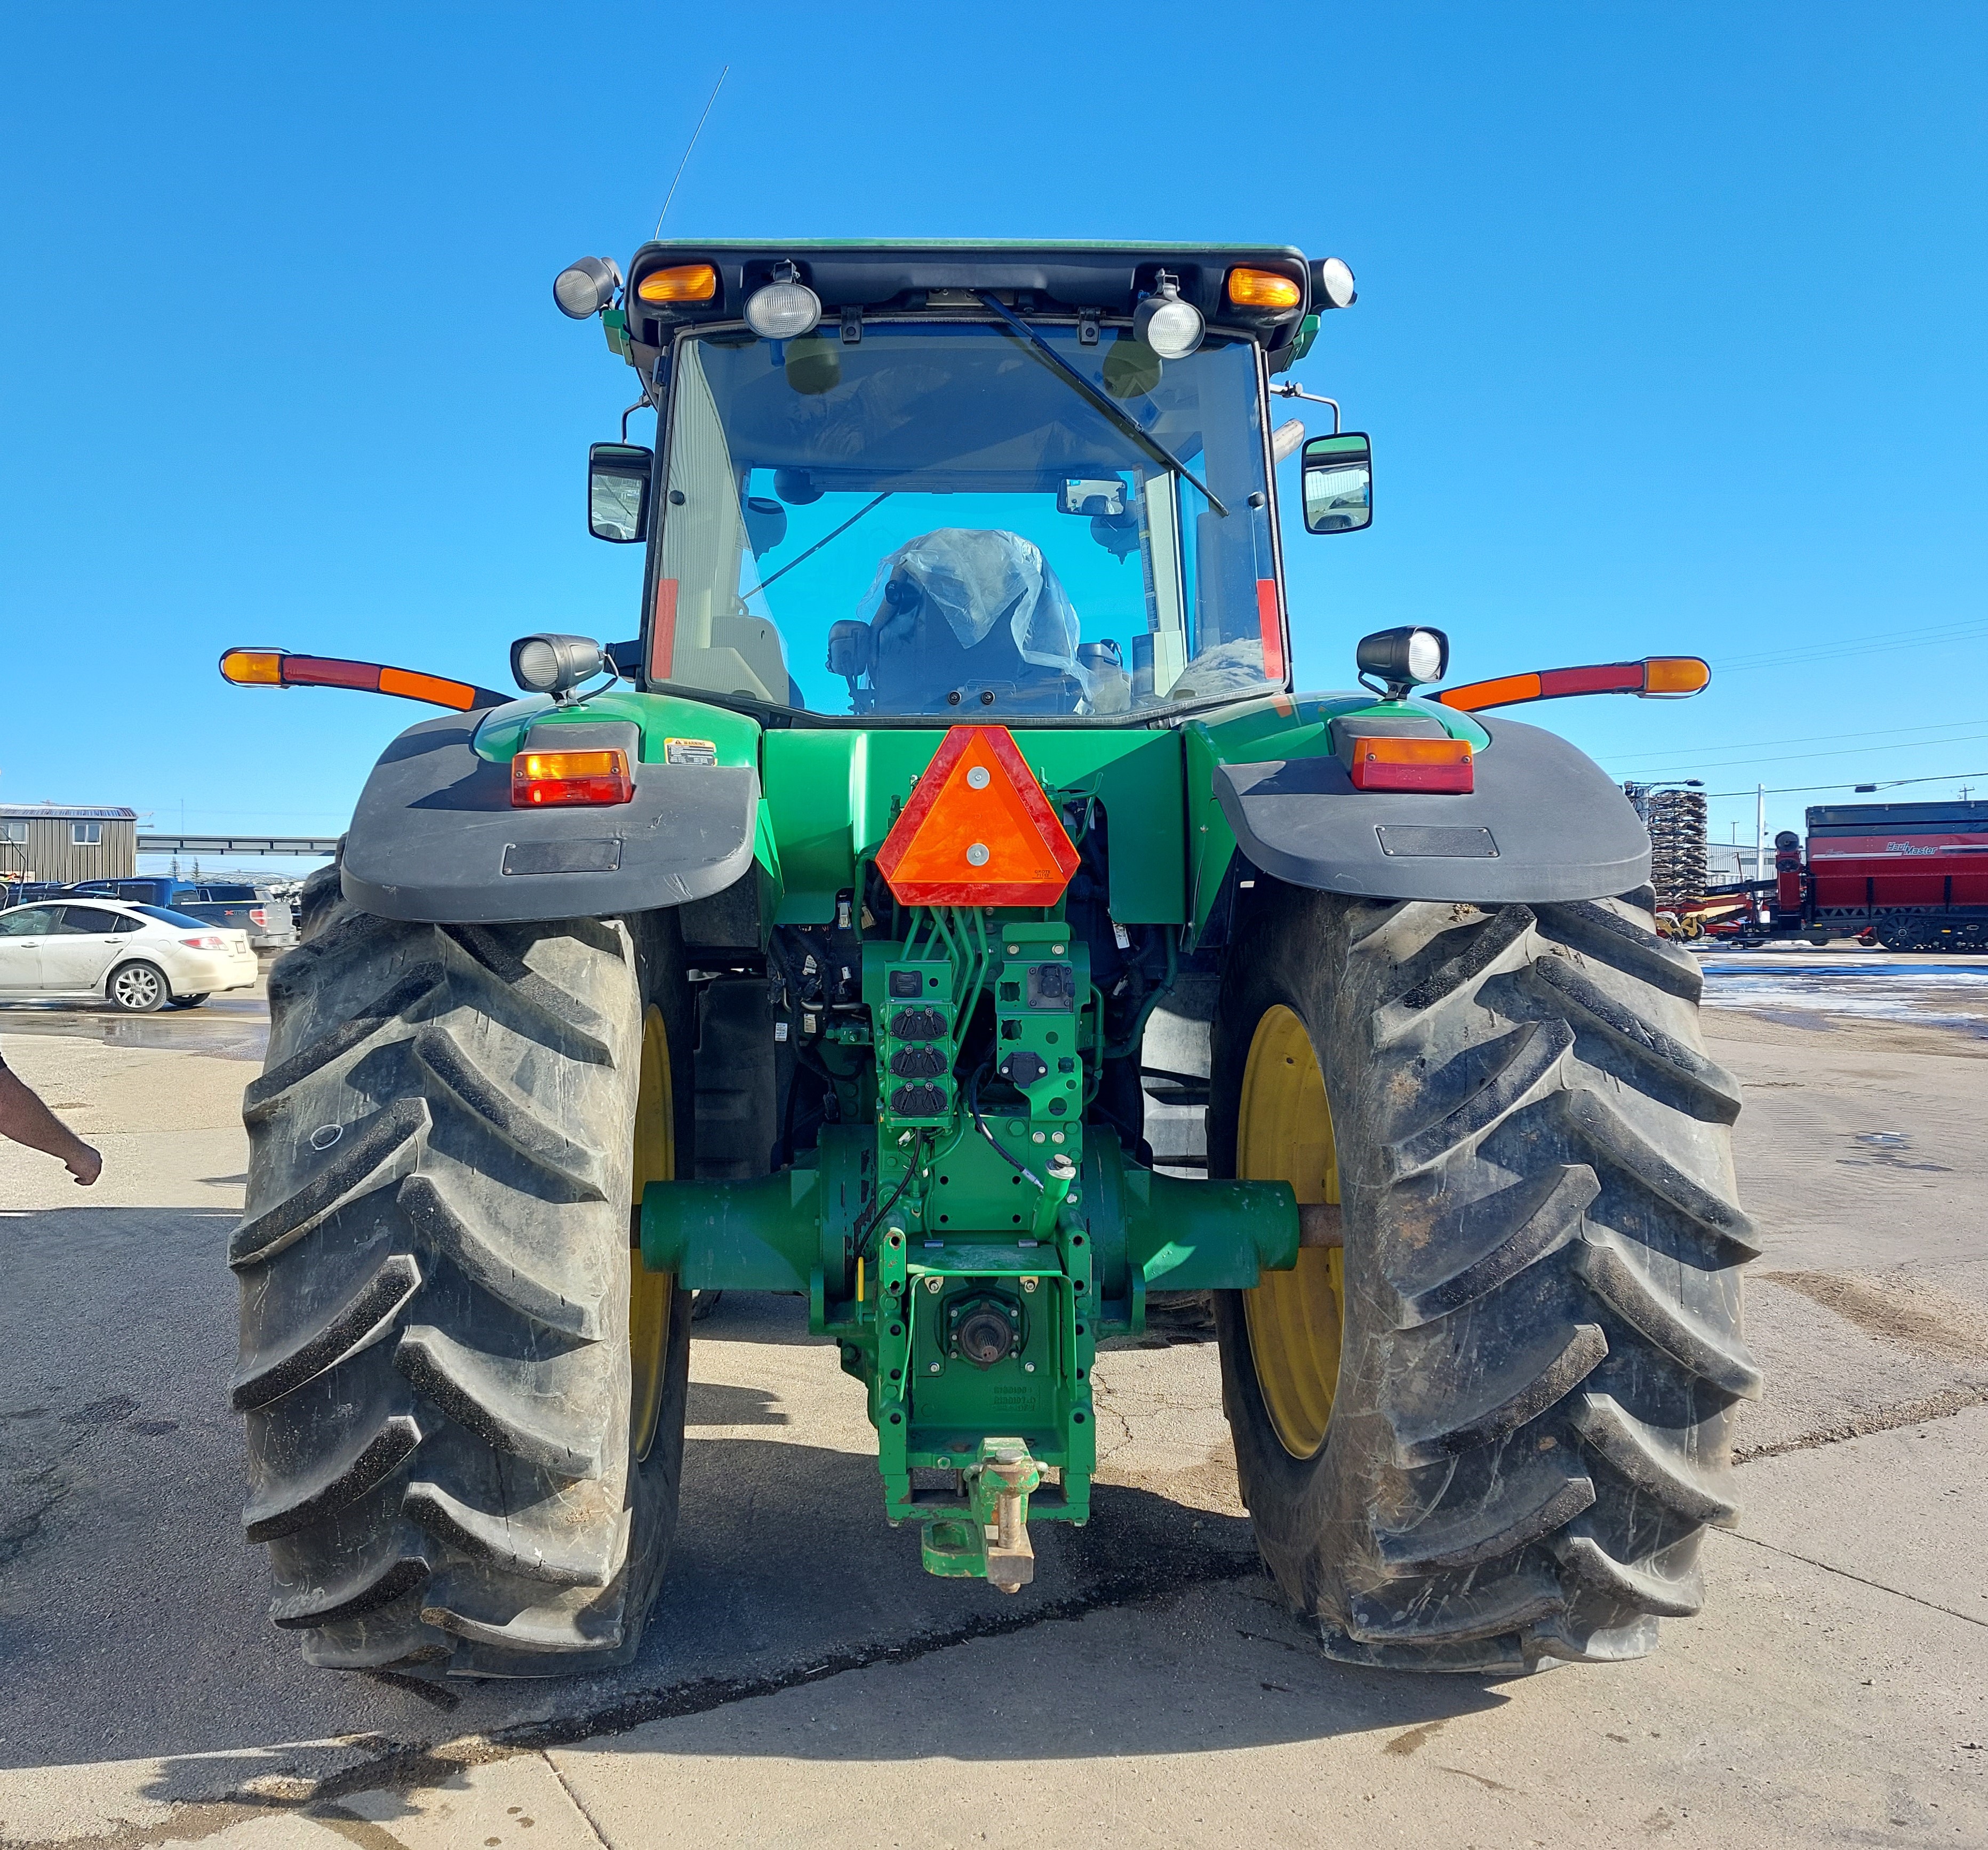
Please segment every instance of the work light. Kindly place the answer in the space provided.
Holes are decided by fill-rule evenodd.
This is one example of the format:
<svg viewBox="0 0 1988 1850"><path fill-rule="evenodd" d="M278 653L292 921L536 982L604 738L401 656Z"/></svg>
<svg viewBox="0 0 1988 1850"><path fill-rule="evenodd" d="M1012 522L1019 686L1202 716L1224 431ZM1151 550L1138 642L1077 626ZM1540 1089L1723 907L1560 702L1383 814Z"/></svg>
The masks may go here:
<svg viewBox="0 0 1988 1850"><path fill-rule="evenodd" d="M590 638L570 634L549 634L524 637L512 644L511 651L512 671L517 685L529 692L560 695L600 671L604 664L601 644Z"/></svg>
<svg viewBox="0 0 1988 1850"><path fill-rule="evenodd" d="M1374 675L1386 683L1390 698L1401 698L1412 686L1441 680L1447 666L1448 641L1445 633L1428 627L1405 626L1370 634L1361 639L1356 649L1356 666L1361 676Z"/></svg>
<svg viewBox="0 0 1988 1850"><path fill-rule="evenodd" d="M1161 271L1154 292L1141 302L1134 314L1134 335L1162 360L1178 360L1193 353L1202 343L1205 323L1199 309L1180 297L1176 279Z"/></svg>
<svg viewBox="0 0 1988 1850"><path fill-rule="evenodd" d="M747 299L742 311L748 327L764 340L789 340L808 334L820 323L823 305L814 291L800 281L796 265L788 262L776 267L773 280L753 293Z"/></svg>
<svg viewBox="0 0 1988 1850"><path fill-rule="evenodd" d="M578 320L587 319L609 306L623 281L618 267L613 261L586 255L561 271L555 279L554 293L556 306L569 317Z"/></svg>

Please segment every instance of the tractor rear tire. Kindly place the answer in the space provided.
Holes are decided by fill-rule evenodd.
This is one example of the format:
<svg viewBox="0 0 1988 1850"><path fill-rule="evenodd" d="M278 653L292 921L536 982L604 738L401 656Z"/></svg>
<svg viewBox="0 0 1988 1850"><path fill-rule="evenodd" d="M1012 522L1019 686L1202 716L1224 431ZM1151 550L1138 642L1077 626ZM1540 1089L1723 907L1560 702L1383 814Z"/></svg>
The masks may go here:
<svg viewBox="0 0 1988 1850"><path fill-rule="evenodd" d="M1211 1046L1210 1172L1290 1179L1301 1200L1341 1201L1344 1249L1303 1250L1297 1270L1216 1297L1226 1395L1242 1490L1267 1568L1335 1659L1381 1667L1494 1674L1641 1655L1655 1644L1658 1618L1696 1612L1703 1527L1733 1519L1729 1420L1760 1378L1742 1341L1740 1266L1755 1253L1750 1224L1735 1203L1729 1128L1740 1106L1736 1083L1701 1050L1697 962L1654 934L1646 892L1627 900L1530 906L1374 902L1297 890L1261 878L1229 956Z"/></svg>
<svg viewBox="0 0 1988 1850"><path fill-rule="evenodd" d="M335 1668L412 1668L473 1676L549 1676L605 1667L632 1657L675 1529L689 1340L688 1294L641 1272L631 1206L643 1179L689 1167L691 1030L674 915L493 926L405 925L346 903L330 868L313 875L303 898L306 941L273 966L269 1063L244 1097L251 1147L246 1213L229 1250L242 1287L241 1361L232 1395L248 1426L248 1539L269 1547L276 1625L301 1632L306 1661Z"/></svg>

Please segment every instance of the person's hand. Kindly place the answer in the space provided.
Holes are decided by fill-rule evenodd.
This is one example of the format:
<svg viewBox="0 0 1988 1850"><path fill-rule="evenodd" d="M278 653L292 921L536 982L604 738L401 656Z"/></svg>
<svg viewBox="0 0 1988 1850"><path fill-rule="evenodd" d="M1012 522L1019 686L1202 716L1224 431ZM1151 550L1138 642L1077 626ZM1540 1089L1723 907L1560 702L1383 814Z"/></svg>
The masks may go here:
<svg viewBox="0 0 1988 1850"><path fill-rule="evenodd" d="M96 1148L79 1141L73 1149L64 1158L66 1165L79 1185L90 1186L97 1180L102 1168L102 1155Z"/></svg>

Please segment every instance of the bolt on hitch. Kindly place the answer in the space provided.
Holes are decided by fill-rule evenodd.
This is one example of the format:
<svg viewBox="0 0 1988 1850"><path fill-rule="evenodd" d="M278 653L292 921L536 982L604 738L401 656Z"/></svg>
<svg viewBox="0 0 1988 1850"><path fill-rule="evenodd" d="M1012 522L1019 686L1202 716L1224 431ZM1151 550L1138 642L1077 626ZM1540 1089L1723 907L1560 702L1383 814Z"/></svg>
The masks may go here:
<svg viewBox="0 0 1988 1850"><path fill-rule="evenodd" d="M969 1514L931 1520L925 1523L922 1551L927 1571L942 1575L985 1577L999 1592L1016 1594L1034 1578L1035 1557L1027 1527L1029 1497L1042 1484L1043 1469L1019 1439L991 1438L981 1440L976 1463L961 1471Z"/></svg>

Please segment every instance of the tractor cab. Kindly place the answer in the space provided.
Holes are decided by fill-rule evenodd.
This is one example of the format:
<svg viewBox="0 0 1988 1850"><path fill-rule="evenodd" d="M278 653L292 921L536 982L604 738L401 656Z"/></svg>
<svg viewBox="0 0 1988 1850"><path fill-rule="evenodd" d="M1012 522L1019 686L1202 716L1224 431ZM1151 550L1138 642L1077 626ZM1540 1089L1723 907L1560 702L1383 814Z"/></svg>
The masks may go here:
<svg viewBox="0 0 1988 1850"><path fill-rule="evenodd" d="M636 255L621 308L606 310L610 337L635 365L661 424L658 449L598 445L593 459L592 529L601 539L650 543L641 665L646 685L823 721L1138 722L1286 687L1289 663L1275 512L1270 375L1308 347L1320 307L1351 296L1343 265L1310 265L1294 251L777 248L651 245Z"/></svg>

